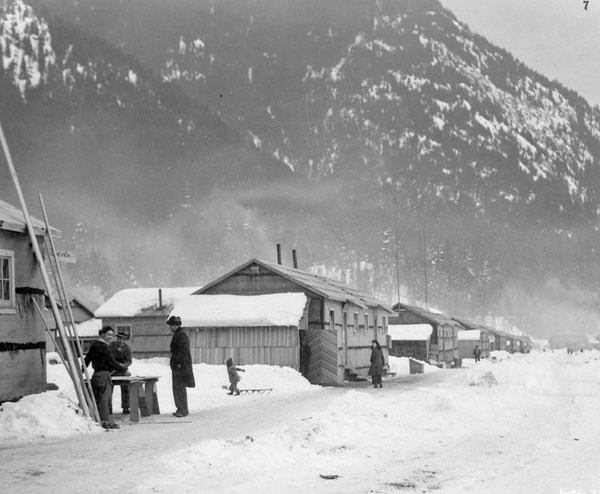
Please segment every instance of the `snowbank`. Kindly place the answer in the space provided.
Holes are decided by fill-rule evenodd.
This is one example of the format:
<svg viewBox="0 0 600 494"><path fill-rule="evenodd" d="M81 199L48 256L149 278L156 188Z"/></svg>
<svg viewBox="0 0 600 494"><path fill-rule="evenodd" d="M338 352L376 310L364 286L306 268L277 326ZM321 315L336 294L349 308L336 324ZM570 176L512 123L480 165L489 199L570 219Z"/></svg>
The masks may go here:
<svg viewBox="0 0 600 494"><path fill-rule="evenodd" d="M27 396L15 403L8 402L0 405L0 443L5 444L11 442L30 442L45 438L60 438L79 433L87 433L101 430L95 423L83 417L77 405L69 398L62 393L54 392L47 392L39 394Z"/></svg>
<svg viewBox="0 0 600 494"><path fill-rule="evenodd" d="M83 418L77 406L78 400L71 381L57 354L49 352L47 356L47 381L59 387L58 391L50 391L40 394L28 396L15 403L6 403L0 406L0 442L28 442L46 438L66 437L70 435L93 432L102 430L93 421ZM238 385L239 389L272 388L270 395L261 395L261 400L268 404L270 399L286 395L318 391L323 388L312 385L293 368L261 365L238 366L246 371L241 374L242 380ZM195 364L194 369L197 387L188 389L188 397L190 413L221 407L241 407L249 400L237 400L227 395L223 387L229 385L226 366ZM135 375L158 376L157 390L161 412L168 413L175 410L172 393L170 368L168 358L155 358L144 360L134 360L129 370ZM113 412L120 413L120 393L116 389L113 393Z"/></svg>
<svg viewBox="0 0 600 494"><path fill-rule="evenodd" d="M182 320L182 325L186 327L223 327L298 326L303 315L307 300L305 293L281 293L251 296L227 295L192 295L179 299L172 310L171 315L179 316Z"/></svg>

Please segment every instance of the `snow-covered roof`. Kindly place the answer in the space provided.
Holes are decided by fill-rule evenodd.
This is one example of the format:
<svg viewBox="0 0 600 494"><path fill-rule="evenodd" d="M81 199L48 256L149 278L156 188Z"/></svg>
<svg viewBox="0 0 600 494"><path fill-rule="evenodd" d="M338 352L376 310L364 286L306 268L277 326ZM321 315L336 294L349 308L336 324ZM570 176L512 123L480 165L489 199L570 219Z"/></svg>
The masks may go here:
<svg viewBox="0 0 600 494"><path fill-rule="evenodd" d="M428 340L432 333L433 327L429 324L405 324L401 325L388 325L388 334L391 336L392 340L419 341Z"/></svg>
<svg viewBox="0 0 600 494"><path fill-rule="evenodd" d="M85 337L97 337L102 326L102 320L100 319L92 318L85 321L75 324L78 336L82 338Z"/></svg>
<svg viewBox="0 0 600 494"><path fill-rule="evenodd" d="M27 227L24 215L21 209L19 209L0 199L0 229L8 230L23 233L27 233ZM31 216L30 215L31 222L36 235L44 235L46 231L45 223ZM51 227L52 237L61 237L61 232L53 227Z"/></svg>
<svg viewBox="0 0 600 494"><path fill-rule="evenodd" d="M457 337L459 341L480 341L481 339L481 331L479 330L461 330L457 332Z"/></svg>
<svg viewBox="0 0 600 494"><path fill-rule="evenodd" d="M190 295L179 300L171 311L171 315L179 316L182 320L182 325L186 327L233 327L298 326L308 300L304 293L280 293L273 294L249 296L231 295Z"/></svg>
<svg viewBox="0 0 600 494"><path fill-rule="evenodd" d="M159 288L134 288L122 290L114 294L111 298L95 311L94 315L98 318L113 317L134 317L141 314L144 310L153 310L160 309L159 304ZM199 289L199 287L177 287L173 288L161 288L162 292L162 309L167 308L167 312L180 299L189 295Z"/></svg>

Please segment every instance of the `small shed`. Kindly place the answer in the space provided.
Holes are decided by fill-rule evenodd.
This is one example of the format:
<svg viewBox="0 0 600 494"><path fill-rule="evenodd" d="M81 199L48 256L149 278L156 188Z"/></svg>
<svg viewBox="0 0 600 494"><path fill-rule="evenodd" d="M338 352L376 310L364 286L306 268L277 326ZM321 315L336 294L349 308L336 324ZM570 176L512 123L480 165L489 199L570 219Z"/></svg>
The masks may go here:
<svg viewBox="0 0 600 494"><path fill-rule="evenodd" d="M122 290L114 294L111 298L95 311L95 317L102 320L102 325L111 325L117 334L124 338L130 347L135 358L169 357L171 333L165 323L175 304L178 300L196 291L200 287L176 287L174 288L132 288Z"/></svg>
<svg viewBox="0 0 600 494"><path fill-rule="evenodd" d="M40 307L44 306L45 289L32 249L23 212L0 199L0 396L0 402L18 399L23 396L44 391L47 387L46 374L46 350L45 329L32 300L35 300ZM45 252L43 239L46 232L45 224L34 218L30 218L43 256ZM52 236L60 236L60 232L52 227Z"/></svg>
<svg viewBox="0 0 600 494"><path fill-rule="evenodd" d="M391 342L390 355L397 357L408 357L428 362L430 359L430 339L434 328L429 324L389 324L388 326L388 332Z"/></svg>
<svg viewBox="0 0 600 494"><path fill-rule="evenodd" d="M481 324L461 318L452 318L462 325L464 330L458 332L459 354L461 359L466 358L473 358L473 352L477 344L481 351L481 358L487 358L490 356L491 342L489 329L485 326Z"/></svg>
<svg viewBox="0 0 600 494"><path fill-rule="evenodd" d="M382 346L387 360L387 330L388 318L393 312L386 304L367 293L338 280L298 269L257 259L252 259L198 290L195 294L212 295L259 295L281 293L303 293L307 299L306 315L299 323L298 331L305 336L311 351L308 367L308 380L316 384L337 384L348 378L367 377L370 364L371 340L378 340Z"/></svg>
<svg viewBox="0 0 600 494"><path fill-rule="evenodd" d="M437 313L424 308L398 303L393 307L397 314L397 316L390 319L390 324L399 325L403 325L426 324L432 326L432 332L430 338L429 360L438 363L455 363L458 358L458 348L457 331L464 329L459 323L440 313Z"/></svg>
<svg viewBox="0 0 600 494"><path fill-rule="evenodd" d="M243 365L258 364L287 366L299 369L299 328L305 326L307 298L303 292L245 296L241 295L193 295L180 299L175 305L171 314L181 317L183 327L189 335L193 363L220 365L228 358L232 358L235 363Z"/></svg>

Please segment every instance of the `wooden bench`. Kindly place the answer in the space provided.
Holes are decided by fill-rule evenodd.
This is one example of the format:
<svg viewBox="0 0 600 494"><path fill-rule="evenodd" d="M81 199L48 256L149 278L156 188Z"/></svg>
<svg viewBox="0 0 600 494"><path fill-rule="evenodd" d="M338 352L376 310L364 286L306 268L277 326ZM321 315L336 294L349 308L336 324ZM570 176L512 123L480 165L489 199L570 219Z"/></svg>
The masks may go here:
<svg viewBox="0 0 600 494"><path fill-rule="evenodd" d="M129 391L130 422L139 422L141 416L146 417L155 414L160 414L159 404L157 395L156 384L160 377L154 376L111 376L113 385L128 386Z"/></svg>

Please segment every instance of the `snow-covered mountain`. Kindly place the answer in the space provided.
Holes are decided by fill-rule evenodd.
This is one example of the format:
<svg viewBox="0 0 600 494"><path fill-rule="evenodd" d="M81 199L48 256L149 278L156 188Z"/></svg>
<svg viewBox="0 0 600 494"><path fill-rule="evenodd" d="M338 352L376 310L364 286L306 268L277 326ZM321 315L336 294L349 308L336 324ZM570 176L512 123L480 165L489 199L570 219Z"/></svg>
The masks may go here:
<svg viewBox="0 0 600 494"><path fill-rule="evenodd" d="M331 272L374 290L385 299L397 296L394 265L399 258L402 291L413 300L425 299L424 265L429 267L429 297L439 306L459 307L464 312L485 316L491 308L515 312L512 295L505 290L517 283L517 293L530 293L556 277L565 286L575 282L596 290L599 277L597 251L593 246L599 239L596 227L600 213L600 112L558 82L549 80L517 61L506 51L477 36L435 0L180 0L150 3L143 0L36 0L31 2L45 17L62 26L65 20L115 46L106 61L111 70L97 77L109 104L120 108L114 94L126 87L136 99L141 95L139 73L156 83L159 77L171 92L182 87L188 100L177 108L200 108L204 104L262 159L270 173L242 186L223 208L213 201L203 205L203 210L219 210L207 236L216 240L211 252L220 253L218 266L232 266L231 256L264 255L265 246L283 240L299 247L308 265L329 266ZM222 184L254 176L259 164L235 166L241 156L222 155L198 167L189 157L178 161L196 179L183 182L187 191L174 201L195 193L204 176L212 183L223 175ZM129 61L119 73L119 85L101 81L115 70L109 59L117 54ZM166 142L161 163L194 144L174 148L163 132L150 140ZM146 179L144 186L154 191L171 178ZM64 59L69 42L58 43L56 63ZM142 129L148 121L131 112L133 127ZM209 133L215 121L208 118L203 128ZM70 74L78 77L78 65L71 66ZM224 232L219 232L216 222L223 220ZM144 155L144 146L131 146ZM145 204L144 192L137 196Z"/></svg>

